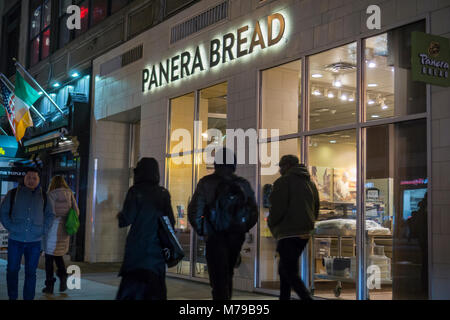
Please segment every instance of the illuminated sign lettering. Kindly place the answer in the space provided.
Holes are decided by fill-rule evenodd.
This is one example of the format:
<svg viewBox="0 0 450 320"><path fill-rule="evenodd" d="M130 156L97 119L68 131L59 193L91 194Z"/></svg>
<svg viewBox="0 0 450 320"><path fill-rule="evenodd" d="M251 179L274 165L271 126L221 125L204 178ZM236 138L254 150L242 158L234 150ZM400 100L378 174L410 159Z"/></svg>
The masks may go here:
<svg viewBox="0 0 450 320"><path fill-rule="evenodd" d="M285 17L280 13L276 13L267 17L266 24L266 33L263 32L260 21L256 21L251 35L249 38L244 34L250 30L249 25L242 26L234 32L225 34L220 38L216 38L211 40L207 51L204 50L203 46L197 46L194 53L187 50L177 55L142 70L142 92L150 91L155 88L161 87L167 84L175 82L206 70L214 68L218 66L254 53L256 48L263 50L273 46L280 42L284 35L285 31ZM204 61L201 52L206 52L210 55L208 61Z"/></svg>

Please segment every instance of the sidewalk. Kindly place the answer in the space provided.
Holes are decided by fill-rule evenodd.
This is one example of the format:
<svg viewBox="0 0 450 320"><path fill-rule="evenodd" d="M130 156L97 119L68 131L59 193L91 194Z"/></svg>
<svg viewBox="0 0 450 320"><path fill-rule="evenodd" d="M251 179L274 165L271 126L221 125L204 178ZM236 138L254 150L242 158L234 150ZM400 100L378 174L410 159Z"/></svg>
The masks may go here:
<svg viewBox="0 0 450 320"><path fill-rule="evenodd" d="M45 277L45 272L42 268L37 270L36 300L114 300L121 279L117 276L117 272L106 272L82 273L81 280L81 289L77 290L68 290L64 293L58 293L59 283L59 279L55 284L55 295L46 295L41 292L44 285ZM187 280L167 277L166 280L169 300L211 300L211 290L208 284L194 282ZM234 290L233 297L234 300L276 300L278 297ZM0 300L8 300L6 281L6 269L7 263L5 259L0 259ZM19 275L19 299L22 299L22 292L24 277L24 266L22 265Z"/></svg>

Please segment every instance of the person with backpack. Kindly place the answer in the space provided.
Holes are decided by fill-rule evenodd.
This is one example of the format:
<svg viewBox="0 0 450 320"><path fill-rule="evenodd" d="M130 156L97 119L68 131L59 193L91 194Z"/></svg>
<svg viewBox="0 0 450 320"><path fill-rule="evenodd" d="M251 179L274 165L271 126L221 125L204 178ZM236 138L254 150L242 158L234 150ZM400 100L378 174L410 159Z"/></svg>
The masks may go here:
<svg viewBox="0 0 450 320"><path fill-rule="evenodd" d="M25 256L25 279L23 291L23 300L33 300L35 296L36 284L36 270L38 265L41 249L41 243L43 235L47 233L52 223L55 216L52 206L46 193L40 185L40 173L38 169L34 168L28 168L22 184L8 192L1 205L0 210L1 221L4 227L9 231L8 248L7 281L8 295L10 300L18 300L18 277L21 264L22 256Z"/></svg>
<svg viewBox="0 0 450 320"><path fill-rule="evenodd" d="M69 250L70 235L66 231L66 223L70 208L73 209L79 217L79 210L73 193L62 176L58 175L52 178L48 191L49 198L54 208L55 213L55 217L49 230L45 235L44 240L45 263L46 277L45 286L42 293L53 294L56 278L54 278L54 262L57 267L57 275L60 281L59 291L64 292L67 288L67 273L63 257Z"/></svg>
<svg viewBox="0 0 450 320"><path fill-rule="evenodd" d="M236 158L231 150L224 148L216 151L214 164L215 172L202 178L198 183L197 187L188 207L188 217L191 225L198 235L205 238L206 250L206 258L213 300L230 300L232 296L232 284L234 269L240 257L240 251L245 239L245 234L257 223L258 211L254 193L248 181L234 174L236 167Z"/></svg>
<svg viewBox="0 0 450 320"><path fill-rule="evenodd" d="M167 300L167 293L165 279L166 266L165 253L160 238L160 217L167 216L173 228L175 221L169 192L159 185L160 178L158 162L153 158L142 158L134 170L134 184L128 191L122 210L117 216L119 223L119 228L124 228L131 225L126 241L124 259L119 274L122 278L117 295L115 300Z"/></svg>
<svg viewBox="0 0 450 320"><path fill-rule="evenodd" d="M316 186L311 180L310 175L306 168L303 164L299 164L299 159L293 155L286 155L281 158L279 164L281 177L275 181L272 192L270 196L270 205L268 221L268 225L272 234L277 239L277 251L279 254L279 266L278 270L280 277L280 300L290 300L292 288L302 300L312 300L311 295L299 275L299 260L302 253L308 242L316 220L319 213L319 195Z"/></svg>

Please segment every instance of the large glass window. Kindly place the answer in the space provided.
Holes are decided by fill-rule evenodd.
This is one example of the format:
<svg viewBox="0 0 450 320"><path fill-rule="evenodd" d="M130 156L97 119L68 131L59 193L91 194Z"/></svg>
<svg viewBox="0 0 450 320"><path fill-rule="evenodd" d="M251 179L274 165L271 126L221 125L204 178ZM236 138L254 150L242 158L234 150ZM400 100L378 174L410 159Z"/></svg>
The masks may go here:
<svg viewBox="0 0 450 320"><path fill-rule="evenodd" d="M31 14L30 19L30 27L29 58L29 63L31 67L40 61L48 57L50 53L51 18L51 0L34 0L30 2L30 10Z"/></svg>
<svg viewBox="0 0 450 320"><path fill-rule="evenodd" d="M356 113L357 103L356 99L357 81L357 47L355 42L347 45L320 53L312 56L309 59L309 130L327 128L341 125L356 123Z"/></svg>
<svg viewBox="0 0 450 320"><path fill-rule="evenodd" d="M301 59L284 65L266 70L262 72L262 99L261 103L262 109L262 129L268 129L268 135L270 138L271 134L270 129L279 129L279 136L296 133L300 131L302 122L300 109L301 101Z"/></svg>
<svg viewBox="0 0 450 320"><path fill-rule="evenodd" d="M59 2L58 23L58 30L59 34L58 39L58 48L61 48L65 46L71 39L72 33L67 27L67 21L70 15L68 14L67 13L67 9L71 4L72 6L72 0L64 0Z"/></svg>
<svg viewBox="0 0 450 320"><path fill-rule="evenodd" d="M356 299L355 287L356 279L356 206L357 194L356 129L322 134L308 137L308 164L312 179L318 188L320 200L320 212L311 243L312 248L311 267L313 286L315 295L328 298L339 296L346 299Z"/></svg>
<svg viewBox="0 0 450 320"><path fill-rule="evenodd" d="M399 28L377 36L364 40L365 52L366 96L366 117L367 121L396 116L401 116L419 113L426 112L426 84L419 82L413 82L411 76L411 31L425 31L424 22L420 22L405 27Z"/></svg>
<svg viewBox="0 0 450 320"><path fill-rule="evenodd" d="M426 120L413 121L374 127L366 129L366 178L365 182L366 246L366 261L368 272L369 295L371 299L428 299L427 200L428 183L427 174Z"/></svg>
<svg viewBox="0 0 450 320"><path fill-rule="evenodd" d="M201 124L197 129L201 131L198 136L203 141L199 145L203 150L209 145L214 147L225 143L227 123L227 83L223 83L204 89L199 92L199 120ZM204 239L200 237L196 237L195 265L195 276L204 278L208 277L206 258L205 244ZM196 150L195 160L197 176L197 182L203 177L214 172L214 164L212 159L207 159L204 151Z"/></svg>
<svg viewBox="0 0 450 320"><path fill-rule="evenodd" d="M168 271L185 275L190 275L190 258L191 230L187 216L187 209L192 193L192 159L192 154L181 157L175 157L168 159L168 189L171 195L172 206L175 218L175 228L176 234L185 252L185 258L175 267L174 267Z"/></svg>
<svg viewBox="0 0 450 320"><path fill-rule="evenodd" d="M261 165L261 189L259 190L260 198L260 214L259 221L260 225L259 254L260 259L259 278L259 287L266 289L272 289L279 290L280 282L278 271L279 256L276 250L277 241L272 235L269 229L267 221L269 214L269 201L270 191L274 183L280 176L277 164L282 156L291 154L297 156L300 160L301 150L301 143L300 139L289 139L278 142L264 143L260 145L261 153L266 160ZM277 168L274 171L273 167Z"/></svg>
<svg viewBox="0 0 450 320"><path fill-rule="evenodd" d="M133 0L61 0L59 3L58 26L59 29L58 44L59 49L63 47L74 38L86 32L89 28L94 26L102 21L111 14L115 13L132 1ZM67 12L67 7L73 4L80 6L81 22L81 29L72 31L67 28L67 20L70 16Z"/></svg>
<svg viewBox="0 0 450 320"><path fill-rule="evenodd" d="M185 250L185 259L177 266L168 271L188 276L194 275L195 277L208 278L208 273L206 264L204 239L192 234L187 215L187 208L197 182L206 175L213 173L214 169L213 162L208 163L205 154L210 151L204 149L210 144L214 146L222 144L225 138L227 125L227 82L170 100L170 131L169 153L167 158L168 182L167 186L171 194L176 223L175 228L181 244ZM190 258L191 250L193 250L193 262ZM194 144L194 137L198 138L198 142Z"/></svg>
<svg viewBox="0 0 450 320"><path fill-rule="evenodd" d="M190 275L190 257L191 235L191 229L188 222L187 211L188 204L192 195L193 175L193 155L192 150L194 121L195 97L194 92L171 100L170 109L170 131L169 154L176 153L167 160L168 168L168 182L167 187L171 194L172 204L175 217L175 228L177 236L185 252L185 258L178 265L169 271L185 275ZM188 154L178 155L183 152Z"/></svg>
<svg viewBox="0 0 450 320"><path fill-rule="evenodd" d="M92 24L94 25L101 21L107 16L108 10L108 0L91 0L93 1L92 6Z"/></svg>

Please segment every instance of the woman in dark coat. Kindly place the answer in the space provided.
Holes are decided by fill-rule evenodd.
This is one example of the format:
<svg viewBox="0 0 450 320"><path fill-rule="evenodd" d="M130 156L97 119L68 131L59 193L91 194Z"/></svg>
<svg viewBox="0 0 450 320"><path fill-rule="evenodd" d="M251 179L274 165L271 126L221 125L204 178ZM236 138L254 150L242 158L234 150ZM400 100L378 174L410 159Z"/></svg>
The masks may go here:
<svg viewBox="0 0 450 320"><path fill-rule="evenodd" d="M160 180L158 162L153 158L142 158L134 170L134 184L128 191L122 211L118 214L119 226L121 228L131 225L126 241L125 254L122 266L119 275L122 279L116 299L121 300L167 300L165 277L166 267L164 257L158 236L159 217L166 214L174 226L174 219L169 192L158 184Z"/></svg>

